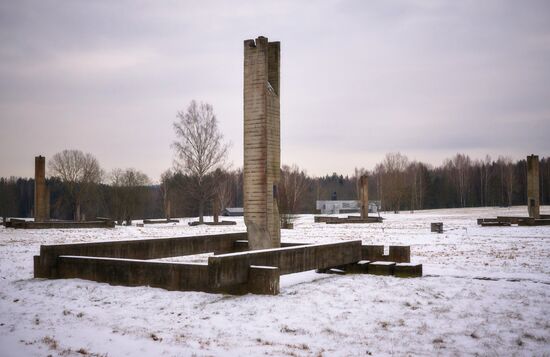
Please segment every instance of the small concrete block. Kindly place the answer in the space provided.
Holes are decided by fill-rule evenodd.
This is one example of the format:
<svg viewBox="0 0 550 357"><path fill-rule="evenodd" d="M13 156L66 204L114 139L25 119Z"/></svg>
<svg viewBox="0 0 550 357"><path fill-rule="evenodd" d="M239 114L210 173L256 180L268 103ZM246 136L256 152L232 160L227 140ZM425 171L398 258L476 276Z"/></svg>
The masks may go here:
<svg viewBox="0 0 550 357"><path fill-rule="evenodd" d="M359 274L364 273L368 273L368 272L370 261L366 260L361 260L359 262L347 265L345 268L346 273Z"/></svg>
<svg viewBox="0 0 550 357"><path fill-rule="evenodd" d="M278 267L264 266L256 266L252 265L249 269L248 284L248 288L249 292L254 294L273 295L278 295L280 288L280 276Z"/></svg>
<svg viewBox="0 0 550 357"><path fill-rule="evenodd" d="M396 264L395 262L377 261L376 261L369 264L368 272L369 274L380 275L393 275Z"/></svg>
<svg viewBox="0 0 550 357"><path fill-rule="evenodd" d="M431 232L439 233L443 233L443 223L441 222L434 222L432 223L431 224Z"/></svg>
<svg viewBox="0 0 550 357"><path fill-rule="evenodd" d="M423 273L422 272L422 264L404 263L400 263L395 265L395 268L394 273L396 277L406 278L413 277L421 277Z"/></svg>

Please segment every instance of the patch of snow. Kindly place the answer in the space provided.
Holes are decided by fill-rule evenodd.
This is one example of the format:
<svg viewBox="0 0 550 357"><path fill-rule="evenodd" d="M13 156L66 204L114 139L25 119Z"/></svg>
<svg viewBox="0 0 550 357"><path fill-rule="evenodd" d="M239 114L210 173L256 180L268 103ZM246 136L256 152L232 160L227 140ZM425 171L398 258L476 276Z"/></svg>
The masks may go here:
<svg viewBox="0 0 550 357"><path fill-rule="evenodd" d="M282 230L282 241L322 243L359 239L368 244L411 245L412 263L423 263L424 277L408 279L369 275L332 275L309 272L281 276L281 294L277 296L236 296L188 292L176 292L147 287L122 287L76 279L50 280L33 278L33 255L38 255L40 244L52 244L185 236L245 231L242 217L232 217L238 224L234 226L188 226L188 222L197 219L182 219L180 223L95 229L14 230L0 227L0 356L93 355L123 356L132 355L165 356L195 355L199 356L286 355L300 356L419 355L549 355L550 349L550 226L530 227L479 227L475 218L503 215L526 215L525 206L509 208L485 208L453 209L394 213L383 213L384 223L330 225L313 222L313 215L299 215L292 230ZM210 254L197 257L173 257L165 261L205 262ZM430 222L443 222L444 234L430 233Z"/></svg>

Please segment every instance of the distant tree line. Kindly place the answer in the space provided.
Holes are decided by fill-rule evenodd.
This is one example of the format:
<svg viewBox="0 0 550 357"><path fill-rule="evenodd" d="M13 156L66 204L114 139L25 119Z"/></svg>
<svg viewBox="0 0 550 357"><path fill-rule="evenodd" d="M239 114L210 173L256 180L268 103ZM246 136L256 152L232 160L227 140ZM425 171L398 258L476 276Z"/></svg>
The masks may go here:
<svg viewBox="0 0 550 357"><path fill-rule="evenodd" d="M468 155L458 154L447 160L439 167L411 160L399 153L391 153L371 171L356 168L354 176L345 176L335 173L321 177L312 177L295 165L282 167L279 194L280 212L284 214L315 213L315 201L332 199L351 200L357 199L357 178L365 173L369 174L369 198L382 201L382 209L391 211L465 207L525 205L526 201L526 159L514 162L508 158L500 157L495 160L488 156L481 160L472 160ZM178 217L197 217L201 208L198 201L204 197L202 211L208 215L222 212L225 207L243 207L243 170L217 170L210 172L203 177L214 188L206 195L196 193L196 179L193 174L171 169L163 174L159 185L151 185L144 174L134 169L115 169L109 174L102 174L100 182L68 182L58 175L47 178L50 195L51 217L57 219L76 219L77 208L74 198L75 189L79 191L80 218L110 217L120 222L145 218ZM32 178L0 178L0 215L10 217L32 217L34 194L34 182ZM540 159L540 180L541 204L550 204L550 157Z"/></svg>
<svg viewBox="0 0 550 357"><path fill-rule="evenodd" d="M133 219L169 217L198 217L201 223L205 214L217 216L227 207L243 207L243 173L241 169L230 170L225 163L229 145L224 143L213 108L210 104L192 100L186 110L177 112L177 121L173 123L176 139L172 144L174 151L174 167L162 174L160 185L153 185L145 174L133 168L117 168L106 174L94 155L76 150L65 150L56 154L49 160L47 184L50 194L50 218L76 221L107 217L130 225ZM313 178L297 166L283 165L277 195L279 210L283 218L299 213L315 213L316 200L355 200L359 197L358 178L365 174L369 174L369 199L381 201L381 209L394 211L477 206L506 206L526 204L526 159L514 162L507 157L492 158L488 156L481 160L475 160L464 154L457 154L438 167L409 159L401 153L390 153L371 171L357 167L352 177L335 174ZM33 217L34 179L12 178L0 178L0 217ZM540 188L542 204L550 204L550 158L540 159Z"/></svg>

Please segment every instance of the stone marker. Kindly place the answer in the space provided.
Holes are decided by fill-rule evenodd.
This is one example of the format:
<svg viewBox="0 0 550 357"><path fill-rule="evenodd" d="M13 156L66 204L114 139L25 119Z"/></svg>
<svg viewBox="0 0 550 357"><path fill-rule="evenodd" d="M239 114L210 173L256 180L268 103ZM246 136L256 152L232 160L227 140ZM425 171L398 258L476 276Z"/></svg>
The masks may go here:
<svg viewBox="0 0 550 357"><path fill-rule="evenodd" d="M368 175L364 175L360 177L360 190L361 212L361 218L366 219L364 218L368 218L369 203L368 202Z"/></svg>
<svg viewBox="0 0 550 357"><path fill-rule="evenodd" d="M264 37L259 37L255 40L244 40L244 47L244 185L244 218L247 228L250 250L280 247L280 223L277 202L277 196L280 171L280 69L280 42L270 42Z"/></svg>
<svg viewBox="0 0 550 357"><path fill-rule="evenodd" d="M443 223L441 222L434 222L432 223L431 224L431 232L439 233L443 233Z"/></svg>
<svg viewBox="0 0 550 357"><path fill-rule="evenodd" d="M49 220L49 192L46 186L45 175L45 157L41 156L37 156L35 159L35 179L34 202L34 216L35 222L45 222Z"/></svg>
<svg viewBox="0 0 550 357"><path fill-rule="evenodd" d="M527 157L527 198L528 212L529 216L537 219L540 218L540 204L539 197L540 199L539 186L539 159L537 155L531 155Z"/></svg>

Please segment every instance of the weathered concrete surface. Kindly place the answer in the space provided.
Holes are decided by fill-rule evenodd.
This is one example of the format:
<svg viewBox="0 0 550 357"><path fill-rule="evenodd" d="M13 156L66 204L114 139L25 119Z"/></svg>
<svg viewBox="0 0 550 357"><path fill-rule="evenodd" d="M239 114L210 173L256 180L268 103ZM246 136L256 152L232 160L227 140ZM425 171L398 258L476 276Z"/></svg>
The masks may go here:
<svg viewBox="0 0 550 357"><path fill-rule="evenodd" d="M41 245L40 256L34 256L34 277L39 278L79 278L112 284L129 286L146 285L173 290L191 290L218 293L244 294L249 293L276 295L279 291L279 275L317 269L321 272L344 273L370 273L387 275L395 263L377 261L379 267L370 268L370 263L364 256L407 263L410 259L410 246L389 246L389 255L383 255L384 246L362 246L360 241L349 241L325 244L283 243L284 248L248 251L247 233L227 234L189 237L51 245ZM188 264L157 262L150 259L205 253L212 252L219 255L209 257L208 264Z"/></svg>
<svg viewBox="0 0 550 357"><path fill-rule="evenodd" d="M35 222L46 222L49 218L49 192L46 185L45 176L45 157L41 156L37 156L35 159L35 177L34 200L34 216Z"/></svg>
<svg viewBox="0 0 550 357"><path fill-rule="evenodd" d="M550 225L550 219L541 219L530 218L523 220L518 223L519 226L535 226Z"/></svg>
<svg viewBox="0 0 550 357"><path fill-rule="evenodd" d="M441 222L434 222L430 224L431 230L431 232L439 233L443 233L443 223Z"/></svg>
<svg viewBox="0 0 550 357"><path fill-rule="evenodd" d="M317 269L329 268L361 261L361 241L347 241L338 243L320 244L251 251L214 256L208 257L208 263L211 268L209 277L211 285L216 288L244 283L248 281L248 270L251 265L278 267L281 275Z"/></svg>
<svg viewBox="0 0 550 357"><path fill-rule="evenodd" d="M362 259L370 261L389 261L401 263L410 263L410 246L389 246L389 255L384 255L384 245L362 245L361 250Z"/></svg>
<svg viewBox="0 0 550 357"><path fill-rule="evenodd" d="M208 266L204 264L182 263L155 262L138 260L75 256L60 256L58 258L57 278L76 278L108 283L113 285L136 286L144 285L172 290L186 291L190 290L197 291L212 292L208 284Z"/></svg>
<svg viewBox="0 0 550 357"><path fill-rule="evenodd" d="M368 212L369 208L368 199L368 175L364 175L360 177L360 190L361 212L361 218L366 219L368 218Z"/></svg>
<svg viewBox="0 0 550 357"><path fill-rule="evenodd" d="M280 247L280 223L277 202L277 195L280 171L280 42L270 42L264 37L259 37L255 40L244 40L244 165L243 169L244 179L244 215L251 249L262 249Z"/></svg>
<svg viewBox="0 0 550 357"><path fill-rule="evenodd" d="M480 223L482 224L479 224L483 227L487 227L502 226L511 226L511 223L509 222L503 222L499 221L495 222L484 222L486 221Z"/></svg>
<svg viewBox="0 0 550 357"><path fill-rule="evenodd" d="M369 274L380 275L394 275L394 271L395 269L396 263L392 262L380 261L376 261L370 263L368 268Z"/></svg>
<svg viewBox="0 0 550 357"><path fill-rule="evenodd" d="M34 271L40 273L34 277L57 278L57 257L62 255L71 256L105 257L131 259L151 259L198 254L213 252L218 253L234 252L234 242L238 240L246 240L246 233L232 233L215 235L169 238L137 240L84 243L53 245L41 245L40 250L40 267Z"/></svg>
<svg viewBox="0 0 550 357"><path fill-rule="evenodd" d="M537 219L540 218L540 202L539 179L539 159L537 155L531 155L527 157L527 186L528 212L529 216Z"/></svg>
<svg viewBox="0 0 550 357"><path fill-rule="evenodd" d="M416 277L421 277L423 273L422 268L422 264L400 263L399 263L395 265L394 270L394 275L397 277L405 278Z"/></svg>
<svg viewBox="0 0 550 357"><path fill-rule="evenodd" d="M386 260L386 256L383 256L384 260L390 261L398 263L406 263L410 262L410 246L389 246L389 254Z"/></svg>
<svg viewBox="0 0 550 357"><path fill-rule="evenodd" d="M485 222L485 223L498 222L498 219L496 218L478 218L477 220L477 224L480 225Z"/></svg>

